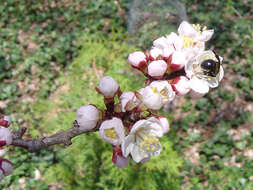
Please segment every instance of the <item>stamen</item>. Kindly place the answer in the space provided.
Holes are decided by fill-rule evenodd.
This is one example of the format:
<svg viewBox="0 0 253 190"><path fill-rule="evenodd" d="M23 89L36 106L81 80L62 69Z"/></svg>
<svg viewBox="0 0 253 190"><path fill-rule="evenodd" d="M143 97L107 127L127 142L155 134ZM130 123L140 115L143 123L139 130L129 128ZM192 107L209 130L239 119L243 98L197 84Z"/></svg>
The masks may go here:
<svg viewBox="0 0 253 190"><path fill-rule="evenodd" d="M160 149L160 146L158 138L152 135L153 134L149 134L143 138L142 141L139 145L140 149L144 152L142 153L149 155L147 156L152 156L156 154Z"/></svg>
<svg viewBox="0 0 253 190"><path fill-rule="evenodd" d="M184 44L183 43L183 48L193 47L194 45L194 40L192 38L185 36L183 36Z"/></svg>
<svg viewBox="0 0 253 190"><path fill-rule="evenodd" d="M111 129L106 129L104 132L107 137L114 139L118 137L114 129L115 128L109 128Z"/></svg>
<svg viewBox="0 0 253 190"><path fill-rule="evenodd" d="M153 88L152 89L155 94L158 94L159 93L156 87L155 87Z"/></svg>

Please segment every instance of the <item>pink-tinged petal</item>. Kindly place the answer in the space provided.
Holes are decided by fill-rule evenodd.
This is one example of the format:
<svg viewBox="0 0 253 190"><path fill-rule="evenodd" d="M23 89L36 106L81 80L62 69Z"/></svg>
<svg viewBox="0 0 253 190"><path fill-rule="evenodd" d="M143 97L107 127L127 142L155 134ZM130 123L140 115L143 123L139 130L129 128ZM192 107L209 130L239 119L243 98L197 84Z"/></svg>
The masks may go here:
<svg viewBox="0 0 253 190"><path fill-rule="evenodd" d="M192 25L185 21L184 21L179 25L178 32L180 36L186 36L192 38L196 37L198 34L198 32Z"/></svg>
<svg viewBox="0 0 253 190"><path fill-rule="evenodd" d="M120 99L122 107L122 111L124 112L126 111L126 107L129 102L134 100L135 94L132 92L123 92L121 96L120 95Z"/></svg>
<svg viewBox="0 0 253 190"><path fill-rule="evenodd" d="M87 131L93 129L97 124L100 118L99 119L100 112L95 106L91 105L86 105L88 106L82 106L77 110L76 115L76 120L78 124L80 129L83 131Z"/></svg>
<svg viewBox="0 0 253 190"><path fill-rule="evenodd" d="M165 61L161 60L156 60L158 61L152 61L148 66L148 75L154 78L159 79L164 75L167 69L167 63Z"/></svg>
<svg viewBox="0 0 253 190"><path fill-rule="evenodd" d="M159 56L162 56L163 51L161 49L157 48L156 49L155 47L151 49L150 52L150 60L152 61L157 60Z"/></svg>
<svg viewBox="0 0 253 190"><path fill-rule="evenodd" d="M129 157L124 157L122 153L122 151L120 147L114 147L113 152L112 160L115 166L119 168L124 168L128 165L129 159Z"/></svg>
<svg viewBox="0 0 253 190"><path fill-rule="evenodd" d="M12 143L12 135L11 131L7 128L3 127L0 127L0 144L4 146L4 145L8 145Z"/></svg>
<svg viewBox="0 0 253 190"><path fill-rule="evenodd" d="M141 68L146 66L147 64L146 56L143 52L139 51L135 51L137 52L134 52L130 54L129 54L128 58L128 62L130 63L132 67L137 68Z"/></svg>
<svg viewBox="0 0 253 190"><path fill-rule="evenodd" d="M9 126L11 122L11 118L8 116L3 116L5 115L1 116L0 117L0 126L6 127L10 127Z"/></svg>
<svg viewBox="0 0 253 190"><path fill-rule="evenodd" d="M173 89L176 93L178 95L183 95L187 94L190 90L191 89L190 86L189 81L186 77L182 76L179 76L172 80L171 85Z"/></svg>
<svg viewBox="0 0 253 190"><path fill-rule="evenodd" d="M121 145L122 153L124 157L128 157L128 156L132 150L134 145L134 139L135 141L134 135L128 135L123 141Z"/></svg>
<svg viewBox="0 0 253 190"><path fill-rule="evenodd" d="M214 34L214 30L205 30L200 34L202 35L198 35L195 39L196 41L200 41L205 42L211 39L212 35Z"/></svg>
<svg viewBox="0 0 253 190"><path fill-rule="evenodd" d="M172 58L170 66L170 68L172 71L176 71L182 69L185 65L187 63L185 55L185 53L177 51L172 54Z"/></svg>
<svg viewBox="0 0 253 190"><path fill-rule="evenodd" d="M163 131L164 134L168 133L170 129L170 126L168 121L167 118L163 117L164 116L159 116L158 118L161 123Z"/></svg>
<svg viewBox="0 0 253 190"><path fill-rule="evenodd" d="M4 177L4 175L2 170L0 170L0 182Z"/></svg>
<svg viewBox="0 0 253 190"><path fill-rule="evenodd" d="M6 149L3 149L1 146L0 148L0 157L3 157L5 154L6 153Z"/></svg>
<svg viewBox="0 0 253 190"><path fill-rule="evenodd" d="M0 161L0 169L3 173L6 177L7 176L11 174L13 170L13 167L10 161L6 159L1 158Z"/></svg>
<svg viewBox="0 0 253 190"><path fill-rule="evenodd" d="M205 94L208 93L209 89L208 83L207 82L196 77L194 77L189 81L191 89L196 92L201 94Z"/></svg>
<svg viewBox="0 0 253 190"><path fill-rule="evenodd" d="M118 91L119 90L119 86L115 80L112 77L108 76L104 76L104 77L100 79L99 85L98 88L99 92L105 96L105 98L113 98Z"/></svg>

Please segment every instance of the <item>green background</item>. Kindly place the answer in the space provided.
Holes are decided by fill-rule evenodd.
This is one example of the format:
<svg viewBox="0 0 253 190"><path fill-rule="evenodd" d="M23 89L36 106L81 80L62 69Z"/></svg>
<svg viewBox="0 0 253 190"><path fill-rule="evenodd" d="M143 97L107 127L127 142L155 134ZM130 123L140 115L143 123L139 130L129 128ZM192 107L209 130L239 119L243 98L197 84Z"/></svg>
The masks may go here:
<svg viewBox="0 0 253 190"><path fill-rule="evenodd" d="M0 113L10 115L14 121L11 128L16 129L22 126L29 128L24 138L34 138L49 135L61 129L68 129L75 118L75 112L81 106L91 103L103 107L103 98L95 92L94 88L103 75L109 75L115 78L123 91L136 90L142 87L145 79L140 73L133 70L127 63L128 54L137 50L149 50L153 39L176 30L179 23L186 15L189 22L202 24L215 30L214 37L207 43L207 48L214 48L224 59L225 76L218 88L199 100L193 100L188 96L180 97L167 109L161 111L170 121L172 131L161 139L163 149L161 155L143 164L135 164L132 160L126 169L115 168L111 162L112 150L111 146L99 139L97 133L81 135L73 139L73 144L69 147L55 146L37 153L30 153L25 150L11 146L8 147L8 153L5 157L13 162L15 170L12 175L2 179L0 189L43 189L127 189L201 190L232 189L251 190L253 186L253 124L253 92L253 37L252 20L253 0L237 1L185 0L178 4L179 1L151 0L142 1L110 0L58 0L37 1L17 0L0 1ZM139 20L135 25L137 29L135 35L129 26L135 22L135 18ZM135 17L130 14L132 10L137 10ZM184 16L182 10L182 5L186 11Z"/></svg>

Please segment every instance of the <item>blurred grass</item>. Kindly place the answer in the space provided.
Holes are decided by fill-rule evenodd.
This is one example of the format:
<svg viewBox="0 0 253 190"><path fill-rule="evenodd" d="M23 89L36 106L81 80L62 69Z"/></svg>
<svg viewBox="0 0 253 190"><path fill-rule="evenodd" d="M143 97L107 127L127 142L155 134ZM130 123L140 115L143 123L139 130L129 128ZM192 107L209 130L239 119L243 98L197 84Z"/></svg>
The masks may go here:
<svg viewBox="0 0 253 190"><path fill-rule="evenodd" d="M253 117L252 105L253 75L253 44L252 1L207 1L183 0L190 23L201 23L215 30L214 36L207 46L213 48L224 58L225 76L219 88L212 91L205 97L195 101L186 96L178 99L177 106L172 107L164 114L173 120L171 133L162 139L163 150L161 155L142 165L132 163L124 171L113 167L111 160L111 146L98 139L97 134L82 135L74 139L73 145L65 149L58 146L36 153L29 153L18 148L9 147L9 152L6 157L14 163L15 169L13 175L5 178L1 183L0 188L11 189L134 189L181 189L206 189L210 190L221 189L231 189L250 190L253 185L253 175L252 160L247 154L253 147L252 129ZM13 129L23 125L29 128L27 138L51 134L58 130L70 127L75 117L75 111L82 105L91 103L103 106L103 99L94 91L94 87L98 82L99 78L105 75L113 76L124 91L137 89L143 86L144 79L138 72L134 72L126 62L128 54L150 43L142 39L150 39L152 35L152 27L143 25L144 31L140 31L141 39L135 38L136 42L129 45L128 41L134 41L127 37L127 27L126 13L130 7L130 1L121 0L113 1L43 1L8 0L0 3L0 78L1 82L0 107L0 113L11 114L14 120ZM35 179L35 170L39 170L41 174L40 179ZM190 152L193 159L185 155Z"/></svg>

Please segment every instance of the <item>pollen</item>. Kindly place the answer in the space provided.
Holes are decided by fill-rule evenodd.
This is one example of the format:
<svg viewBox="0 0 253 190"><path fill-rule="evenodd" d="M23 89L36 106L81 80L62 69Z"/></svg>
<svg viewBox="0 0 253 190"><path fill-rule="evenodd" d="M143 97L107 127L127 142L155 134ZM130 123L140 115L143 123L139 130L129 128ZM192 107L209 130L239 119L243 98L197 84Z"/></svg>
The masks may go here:
<svg viewBox="0 0 253 190"><path fill-rule="evenodd" d="M193 47L194 45L194 40L192 38L185 36L183 36L184 44L183 43L183 48Z"/></svg>
<svg viewBox="0 0 253 190"><path fill-rule="evenodd" d="M160 92L160 93L163 97L164 98L168 98L168 94L167 96L168 92L168 89L167 88L163 88Z"/></svg>
<svg viewBox="0 0 253 190"><path fill-rule="evenodd" d="M156 87L155 87L151 89L153 90L152 91L156 94L158 94L158 91Z"/></svg>
<svg viewBox="0 0 253 190"><path fill-rule="evenodd" d="M113 139L117 138L117 135L114 129L115 128L109 128L111 129L106 129L104 132L106 136Z"/></svg>
<svg viewBox="0 0 253 190"><path fill-rule="evenodd" d="M157 137L153 136L152 134L148 134L148 135L143 138L142 137L142 141L139 145L140 149L144 152L143 153L150 155L149 156L155 155L158 150L159 152L160 146L159 141Z"/></svg>
<svg viewBox="0 0 253 190"><path fill-rule="evenodd" d="M195 24L191 25L201 34L203 31L207 30L207 27L206 26L202 26L199 24Z"/></svg>

